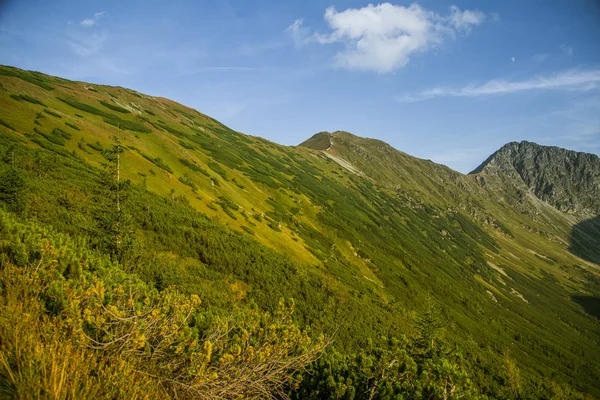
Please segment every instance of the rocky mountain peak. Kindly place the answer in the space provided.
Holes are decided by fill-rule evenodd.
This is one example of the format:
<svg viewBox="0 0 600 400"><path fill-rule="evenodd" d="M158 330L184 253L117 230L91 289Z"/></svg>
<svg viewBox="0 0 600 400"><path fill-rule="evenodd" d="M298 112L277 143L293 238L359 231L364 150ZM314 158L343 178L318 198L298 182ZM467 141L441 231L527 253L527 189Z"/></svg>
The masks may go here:
<svg viewBox="0 0 600 400"><path fill-rule="evenodd" d="M484 177L498 176L505 179L512 180L518 186L524 186L537 197L562 211L598 215L600 211L600 159L597 155L568 150L558 147L538 145L532 141L509 142L493 154L470 174L479 174Z"/></svg>

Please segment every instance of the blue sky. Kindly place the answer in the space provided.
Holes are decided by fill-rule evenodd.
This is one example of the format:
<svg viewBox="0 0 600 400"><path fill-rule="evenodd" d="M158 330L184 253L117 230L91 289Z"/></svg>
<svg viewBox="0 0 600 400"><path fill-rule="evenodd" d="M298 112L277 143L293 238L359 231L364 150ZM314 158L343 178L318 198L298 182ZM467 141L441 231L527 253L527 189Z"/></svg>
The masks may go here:
<svg viewBox="0 0 600 400"><path fill-rule="evenodd" d="M144 93L171 98L218 119L234 129L292 146L320 131L345 130L362 136L380 139L409 154L442 163L462 172L468 172L506 142L523 139L600 155L600 2L594 0L550 1L434 1L375 3L364 1L259 1L241 0L199 1L32 1L0 0L0 63L35 70L71 79L128 87Z"/></svg>

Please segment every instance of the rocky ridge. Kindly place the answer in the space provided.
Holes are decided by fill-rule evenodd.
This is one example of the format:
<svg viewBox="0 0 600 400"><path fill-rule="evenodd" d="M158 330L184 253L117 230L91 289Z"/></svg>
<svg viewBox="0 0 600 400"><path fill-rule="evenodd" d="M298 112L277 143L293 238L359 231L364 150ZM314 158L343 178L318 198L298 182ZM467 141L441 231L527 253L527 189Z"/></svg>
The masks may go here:
<svg viewBox="0 0 600 400"><path fill-rule="evenodd" d="M483 186L496 178L500 178L504 184L512 182L522 196L528 192L561 211L576 214L594 216L600 214L600 158L593 154L573 151L551 146L544 146L525 141L508 143L493 154L471 173L478 175L478 180Z"/></svg>

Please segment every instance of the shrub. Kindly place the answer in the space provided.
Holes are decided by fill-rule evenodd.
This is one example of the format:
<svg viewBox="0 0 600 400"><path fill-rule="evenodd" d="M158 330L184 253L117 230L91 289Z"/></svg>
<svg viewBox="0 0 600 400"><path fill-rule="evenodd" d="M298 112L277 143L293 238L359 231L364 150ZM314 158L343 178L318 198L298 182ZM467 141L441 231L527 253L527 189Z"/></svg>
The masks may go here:
<svg viewBox="0 0 600 400"><path fill-rule="evenodd" d="M92 106L80 102L73 99L66 99L57 97L58 100L63 102L75 108L95 115L99 115L108 118L113 117L111 113L107 113Z"/></svg>
<svg viewBox="0 0 600 400"><path fill-rule="evenodd" d="M56 144L56 145L65 146L66 142L65 140L59 132L54 132L53 130L52 134L44 133L46 132L41 131L34 127L34 132L40 135L50 142Z"/></svg>
<svg viewBox="0 0 600 400"><path fill-rule="evenodd" d="M59 114L53 111L48 109L44 109L44 112L48 114L58 118L62 118L63 117Z"/></svg>
<svg viewBox="0 0 600 400"><path fill-rule="evenodd" d="M119 127L121 129L127 130L144 133L148 133L153 132L144 125L137 123L133 121L124 120L114 116L110 118L105 118L103 121L111 125Z"/></svg>
<svg viewBox="0 0 600 400"><path fill-rule="evenodd" d="M68 122L65 122L65 126L66 125L75 130L80 131L80 128L75 125L72 124Z"/></svg>
<svg viewBox="0 0 600 400"><path fill-rule="evenodd" d="M0 66L0 75L15 77L27 82L34 84L44 89L49 90L54 90L54 87L48 84L49 80L45 76L41 75L37 75L32 72L24 71L14 68L4 66Z"/></svg>
<svg viewBox="0 0 600 400"><path fill-rule="evenodd" d="M2 342L0 349L0 395L21 398L41 398L51 394L51 398L165 398L170 396L181 399L204 398L234 399L243 394L246 398L287 398L286 390L297 383L297 373L316 360L327 344L323 337L314 340L292 322L293 304L281 302L273 314L249 308L236 312L233 318L213 317L210 310L201 308L201 299L195 295L187 296L169 288L159 292L88 249L81 241L75 242L63 235L58 235L39 226L18 224L0 210L0 233L3 267L0 271L0 335Z"/></svg>
<svg viewBox="0 0 600 400"><path fill-rule="evenodd" d="M205 169L201 167L194 162L193 161L181 158L180 161L181 163L191 169L192 171L199 172L208 177L210 177L210 176L209 172Z"/></svg>
<svg viewBox="0 0 600 400"><path fill-rule="evenodd" d="M100 143L100 142L97 141L96 143L87 143L88 146L93 149L99 152L103 152L105 150Z"/></svg>
<svg viewBox="0 0 600 400"><path fill-rule="evenodd" d="M4 120L2 119L0 119L0 125L1 125L13 131L16 131L16 129L10 124Z"/></svg>
<svg viewBox="0 0 600 400"><path fill-rule="evenodd" d="M27 95L21 94L11 94L11 96L10 97L18 101L24 100L33 104L39 105L46 106L44 103L37 99L33 97Z"/></svg>
<svg viewBox="0 0 600 400"><path fill-rule="evenodd" d="M138 150L138 153L147 160L154 164L160 168L170 173L173 173L173 170L166 164L164 162L161 158L157 157L155 158L148 155Z"/></svg>
<svg viewBox="0 0 600 400"><path fill-rule="evenodd" d="M113 104L101 100L100 103L104 106L112 110L122 113L129 113L131 112L127 109L123 107Z"/></svg>
<svg viewBox="0 0 600 400"><path fill-rule="evenodd" d="M182 175L184 176L179 177L179 181L185 185L189 186L194 191L195 191L199 188L197 186L191 179L187 174Z"/></svg>

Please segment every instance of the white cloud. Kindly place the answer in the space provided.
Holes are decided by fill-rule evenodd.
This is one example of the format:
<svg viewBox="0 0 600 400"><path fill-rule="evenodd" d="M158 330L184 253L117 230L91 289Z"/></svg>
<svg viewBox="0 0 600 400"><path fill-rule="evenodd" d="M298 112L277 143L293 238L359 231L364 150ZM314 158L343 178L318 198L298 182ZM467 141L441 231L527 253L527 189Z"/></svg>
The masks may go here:
<svg viewBox="0 0 600 400"><path fill-rule="evenodd" d="M550 76L539 76L528 80L520 81L493 80L480 84L470 84L461 88L451 88L439 87L430 89L422 92L415 96L406 96L398 98L398 100L408 102L420 101L438 97L471 97L491 95L509 94L514 93L533 90L560 90L587 91L600 87L600 69L590 70L575 70L564 71Z"/></svg>
<svg viewBox="0 0 600 400"><path fill-rule="evenodd" d="M295 21L287 29L297 43L316 42L322 44L342 43L347 47L335 55L335 65L348 69L371 70L381 73L391 72L406 65L413 53L422 52L442 43L447 37L454 38L459 33L468 34L473 26L481 24L486 16L478 11L462 10L452 5L449 14L443 16L423 8L416 3L407 7L386 3L375 5L370 4L360 9L348 9L339 12L333 7L326 8L324 17L330 29L328 33L309 35L301 19Z"/></svg>
<svg viewBox="0 0 600 400"><path fill-rule="evenodd" d="M472 26L481 24L484 20L485 16L482 12L476 11L472 11L468 10L462 11L456 6L451 6L450 8L451 12L448 21L454 28L460 31L464 31L469 32Z"/></svg>
<svg viewBox="0 0 600 400"><path fill-rule="evenodd" d="M89 18L83 19L80 23L81 25L85 27L93 27L97 23L99 19L105 15L106 15L106 11L102 11L94 14L93 18Z"/></svg>
<svg viewBox="0 0 600 400"><path fill-rule="evenodd" d="M511 61L512 63L516 62L516 58L515 57L511 57Z"/></svg>
<svg viewBox="0 0 600 400"><path fill-rule="evenodd" d="M296 19L293 23L288 26L286 30L291 36L296 46L301 46L307 44L312 40L310 36L309 30L303 25L303 19Z"/></svg>

